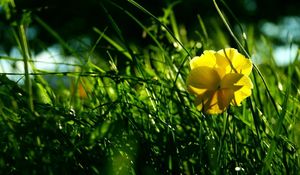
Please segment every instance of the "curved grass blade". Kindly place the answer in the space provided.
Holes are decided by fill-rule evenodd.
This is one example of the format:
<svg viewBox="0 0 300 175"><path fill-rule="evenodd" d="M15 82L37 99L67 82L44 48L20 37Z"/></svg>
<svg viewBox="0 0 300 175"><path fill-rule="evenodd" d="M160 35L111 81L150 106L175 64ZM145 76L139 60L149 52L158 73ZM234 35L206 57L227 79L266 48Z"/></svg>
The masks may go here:
<svg viewBox="0 0 300 175"><path fill-rule="evenodd" d="M161 26L167 30L167 31L174 39L184 50L188 55L189 56L191 57L191 54L189 52L183 45L175 35L167 26L160 22L160 20L155 16L143 7L133 0L128 0L129 4L130 3L139 9L143 12L150 16L158 22Z"/></svg>
<svg viewBox="0 0 300 175"><path fill-rule="evenodd" d="M120 52L124 54L124 56L128 58L129 60L133 60L132 59L131 55L127 52L125 48L124 48L119 44L112 39L106 35L105 36L104 32L100 31L98 28L94 27L93 29L94 31L102 36L103 36L104 39L108 42Z"/></svg>
<svg viewBox="0 0 300 175"><path fill-rule="evenodd" d="M213 2L218 13L230 34L234 39L238 45L246 55L249 58L251 58L250 54L249 54L238 39L233 32L227 21L225 17L221 11L217 3L216 4L216 0L213 0ZM266 82L264 77L257 66L255 65L257 64L253 64L254 69L256 70L262 80L267 92L267 93L278 116L280 119L280 114L278 108L274 99Z"/></svg>
<svg viewBox="0 0 300 175"><path fill-rule="evenodd" d="M17 43L20 43L20 46L23 58L24 65L25 77L25 86L27 90L28 94L28 102L29 108L32 112L34 111L33 98L32 90L31 81L29 74L29 64L30 56L29 51L26 34L25 33L25 29L23 24L19 25L19 34L20 42Z"/></svg>

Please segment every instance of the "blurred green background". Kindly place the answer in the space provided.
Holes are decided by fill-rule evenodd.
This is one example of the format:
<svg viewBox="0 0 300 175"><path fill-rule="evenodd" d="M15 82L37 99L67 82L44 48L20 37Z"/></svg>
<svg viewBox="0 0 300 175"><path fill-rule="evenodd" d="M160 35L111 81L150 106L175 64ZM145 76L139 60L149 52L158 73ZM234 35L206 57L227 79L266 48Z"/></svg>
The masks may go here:
<svg viewBox="0 0 300 175"><path fill-rule="evenodd" d="M113 3L120 5L123 9L128 11L138 19L144 22L144 25L151 25L154 21L146 14L141 12L135 7L126 1L115 1L93 0L82 1L78 0L73 1L69 0L62 1L56 0L30 0L26 1L20 0L16 0L14 10L7 8L3 5L0 11L1 23L0 33L1 45L1 53L8 55L12 55L12 48L15 44L11 39L10 34L7 30L11 24L17 21L21 21L22 15L26 12L43 20L66 41L75 40L83 40L90 43L96 42L97 34L93 30L93 26L102 29L108 26L107 35L115 36L116 32L112 29L113 27L107 15L104 11L104 7L117 23L127 41L133 42L137 44L145 45L149 44L149 38L143 38L143 29L135 22L120 9L116 7ZM262 34L271 38L274 46L282 46L277 49L275 54L279 55L286 50L292 40L293 43L298 44L300 40L299 13L300 3L296 0L290 0L286 1L280 0L267 0L263 1L255 0L231 0L226 2L228 7L237 17L238 21L233 18L228 11L224 8L229 21L233 27L237 28L237 22L254 28L254 37L260 38ZM188 37L197 39L195 32L199 28L197 14L208 24L212 21L219 23L221 22L215 9L212 2L207 0L205 1L192 0L182 1L164 1L155 0L151 1L136 1L156 16L163 16L164 10L170 6L174 6L173 8L178 25L185 26ZM28 32L29 38L32 49L37 53L42 51L49 46L57 45L57 40L34 20L32 20ZM215 37L214 25L207 25L210 36ZM229 37L229 44L235 47L235 42ZM278 64L285 64L285 60L281 60ZM1 2L4 4L9 0L5 0ZM295 46L292 47L294 54ZM224 26L220 29L225 30ZM39 44L41 40L43 45ZM289 60L289 58L284 59Z"/></svg>
<svg viewBox="0 0 300 175"><path fill-rule="evenodd" d="M300 80L299 48L300 36L300 2L296 0L238 0L216 1L226 18L227 22L222 21L212 0L161 1L87 0L0 0L0 174L156 174L297 174L299 170L299 156L300 134L299 126L300 98L299 84ZM241 51L246 50L257 67L250 76L254 83L253 94L239 107L232 107L223 114L210 116L197 111L193 103L194 97L188 94L185 83L189 70L189 59L209 49L219 50L225 47L234 47ZM224 24L229 24L243 48L237 44ZM29 70L25 70L24 65L29 65Z"/></svg>

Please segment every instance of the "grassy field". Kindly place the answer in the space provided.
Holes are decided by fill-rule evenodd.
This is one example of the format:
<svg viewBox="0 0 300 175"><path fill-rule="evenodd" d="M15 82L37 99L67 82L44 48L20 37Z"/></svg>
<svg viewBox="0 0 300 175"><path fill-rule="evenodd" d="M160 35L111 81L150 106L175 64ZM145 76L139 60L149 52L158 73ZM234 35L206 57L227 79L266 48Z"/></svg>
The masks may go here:
<svg viewBox="0 0 300 175"><path fill-rule="evenodd" d="M130 0L127 2L141 14L147 15L151 23L145 22L117 4L112 4L139 26L143 33L138 33L137 38L147 44L139 44L127 38L113 15L103 7L109 21L109 27L92 29L98 37L89 42L82 40L65 41L45 20L25 12L19 22L11 24L7 30L11 41L19 50L20 58L2 54L0 59L15 63L22 63L22 71L2 72L0 76L0 174L109 174L113 175L142 174L148 175L163 174L298 174L299 168L300 122L299 118L300 106L299 95L300 67L298 53L293 63L283 67L277 66L272 55L272 40L260 33L255 32L253 24L243 25L233 28L225 16L236 17L227 10L220 7L221 2L211 1L219 17L215 19L203 20L200 15L194 17L198 27L188 32L188 27L177 23L175 14L171 5L163 10L163 16L156 16L135 1ZM195 97L187 91L186 81L190 70L189 63L192 57L199 55L205 50L218 50L232 46L251 59L255 56L254 67L250 77L254 86L251 96L242 102L242 106L231 106L226 112L216 115L208 115L196 109L194 102ZM58 44L59 56L65 59L72 57L73 63L55 62L53 66L67 66L67 71L43 70L37 66L41 61L36 59L35 49L26 32L32 21L43 28ZM43 47L43 41L39 41L39 47ZM45 46L43 52L49 52Z"/></svg>

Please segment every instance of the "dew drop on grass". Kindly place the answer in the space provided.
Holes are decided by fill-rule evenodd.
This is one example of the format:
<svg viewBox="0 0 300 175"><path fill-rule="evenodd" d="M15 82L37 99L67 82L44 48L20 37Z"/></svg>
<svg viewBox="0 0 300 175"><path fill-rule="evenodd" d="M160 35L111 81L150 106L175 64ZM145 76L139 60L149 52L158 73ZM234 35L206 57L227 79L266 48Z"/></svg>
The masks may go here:
<svg viewBox="0 0 300 175"><path fill-rule="evenodd" d="M159 128L156 127L155 129L158 134L160 132Z"/></svg>
<svg viewBox="0 0 300 175"><path fill-rule="evenodd" d="M202 47L202 43L201 42L197 42L195 46L197 47L195 48L201 48Z"/></svg>
<svg viewBox="0 0 300 175"><path fill-rule="evenodd" d="M178 46L179 46L177 42L174 42L173 45L176 49Z"/></svg>
<svg viewBox="0 0 300 175"><path fill-rule="evenodd" d="M247 40L247 36L245 32L244 31L242 35L245 40Z"/></svg>
<svg viewBox="0 0 300 175"><path fill-rule="evenodd" d="M171 125L167 125L169 129L170 128L172 131L176 131L175 130Z"/></svg>
<svg viewBox="0 0 300 175"><path fill-rule="evenodd" d="M241 167L235 167L235 171L243 171L245 170Z"/></svg>
<svg viewBox="0 0 300 175"><path fill-rule="evenodd" d="M63 128L60 122L58 125L60 130L61 129Z"/></svg>
<svg viewBox="0 0 300 175"><path fill-rule="evenodd" d="M73 120L69 120L67 123L67 124L72 125L74 124L74 121Z"/></svg>
<svg viewBox="0 0 300 175"><path fill-rule="evenodd" d="M281 82L279 82L278 85L278 89L281 91L283 91L283 86Z"/></svg>
<svg viewBox="0 0 300 175"><path fill-rule="evenodd" d="M153 125L155 125L155 122L153 118L150 119L152 120L150 120Z"/></svg>
<svg viewBox="0 0 300 175"><path fill-rule="evenodd" d="M75 116L76 116L76 115L75 111L72 107L69 112L70 115Z"/></svg>

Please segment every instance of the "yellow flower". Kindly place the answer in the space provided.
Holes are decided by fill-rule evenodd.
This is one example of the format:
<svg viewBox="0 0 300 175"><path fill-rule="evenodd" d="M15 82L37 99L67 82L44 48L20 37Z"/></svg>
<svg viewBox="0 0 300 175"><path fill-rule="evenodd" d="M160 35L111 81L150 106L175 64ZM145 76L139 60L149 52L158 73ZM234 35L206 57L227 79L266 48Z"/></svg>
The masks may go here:
<svg viewBox="0 0 300 175"><path fill-rule="evenodd" d="M251 89L254 87L249 76L252 70L252 64L250 60L246 58L235 49L231 48L226 48L216 52L211 50L205 51L200 57L198 56L194 57L190 62L191 70L187 80L188 91L196 95L195 103L198 109L203 111L208 114L218 114L224 112L230 104L235 105L239 105L246 98L251 95Z"/></svg>

